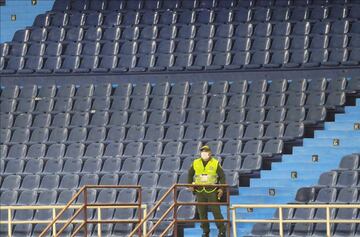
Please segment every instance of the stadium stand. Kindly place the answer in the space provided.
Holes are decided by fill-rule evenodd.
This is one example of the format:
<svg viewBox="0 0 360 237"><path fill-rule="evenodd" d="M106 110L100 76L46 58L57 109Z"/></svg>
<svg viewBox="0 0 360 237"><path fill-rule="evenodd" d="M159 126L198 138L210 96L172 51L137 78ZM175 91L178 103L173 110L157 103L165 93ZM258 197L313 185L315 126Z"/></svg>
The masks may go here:
<svg viewBox="0 0 360 237"><path fill-rule="evenodd" d="M354 153L342 157L338 169L326 172L321 174L316 186L306 187L298 189L295 199L297 203L305 203L309 204L316 203L359 203L358 196L359 154ZM298 224L292 225L285 225L285 229L286 235L296 236L300 235L305 236L322 236L326 235L326 232L324 224ZM284 215L286 219L298 218L319 219L325 219L325 210L315 208L313 209L290 209L285 211ZM331 231L331 235L338 236L357 236L359 233L356 224L346 224L340 223L332 226ZM278 236L278 226L269 224L256 224L253 230L253 236ZM340 219L347 218L354 219L358 218L358 209L353 209L331 210L331 218L336 219Z"/></svg>
<svg viewBox="0 0 360 237"><path fill-rule="evenodd" d="M348 199L349 195L356 195L358 169L349 169L359 159L359 110L360 82L359 73L360 5L358 1L342 0L265 0L234 1L228 0L56 0L50 10L36 16L33 25L17 31L11 41L0 44L1 93L0 98L0 206L65 205L83 185L141 185L141 201L151 209L174 183L187 183L187 170L202 145L208 144L223 166L230 189L231 204L291 203L296 195L296 203L331 203L344 194L343 203L357 203L359 199ZM20 221L35 220L37 224L12 224L11 236L38 236L46 226L43 221L54 220L51 210L18 210L11 212L11 219ZM134 203L140 199L134 190L92 190L88 197L90 203L125 202ZM279 229L275 224L241 224L236 225L237 236L277 236ZM286 226L287 236L323 236L324 226L296 224ZM102 225L102 236L128 236L135 223L111 224ZM139 212L129 209L105 210L101 216L106 219L136 219ZM171 229L167 236L201 236L200 224L180 225L177 233ZM274 210L239 210L235 213L242 218L273 218ZM358 234L359 225L333 225L332 233L340 235ZM170 196L156 211L147 224L153 226L173 201ZM182 206L177 213L180 219L196 219L195 206ZM305 217L317 219L315 208L306 214L300 210L288 210L289 218ZM180 190L178 201L194 201L194 195L186 190ZM172 214L162 223L153 236L159 236L172 220ZM99 227L95 224L88 224L88 236L97 236ZM8 235L7 222L0 222L0 236ZM357 214L339 211L341 218L354 219ZM1 208L0 221L7 221L9 213ZM68 236L78 227L72 223L65 231ZM329 201L320 201L321 196L330 193L334 198ZM94 221L97 217L96 213L89 211L88 217ZM74 212L68 209L63 218L69 218ZM212 235L217 233L215 225L211 224ZM343 159L339 168L335 170L342 157L351 153ZM323 184L332 178L335 184ZM222 213L226 216L226 208L222 207ZM353 176L354 184L348 183ZM79 197L76 203L84 201Z"/></svg>
<svg viewBox="0 0 360 237"><path fill-rule="evenodd" d="M32 26L16 32L11 42L1 44L1 60L0 69L1 73L57 73L114 72L171 71L234 70L310 68L356 67L359 63L359 18L357 10L360 4L356 1L321 1L320 5L315 1L305 1L301 5L295 1L270 1L266 2L250 1L239 2L235 1L177 1L173 0L168 3L160 1L81 1L57 0L51 10L37 16Z"/></svg>

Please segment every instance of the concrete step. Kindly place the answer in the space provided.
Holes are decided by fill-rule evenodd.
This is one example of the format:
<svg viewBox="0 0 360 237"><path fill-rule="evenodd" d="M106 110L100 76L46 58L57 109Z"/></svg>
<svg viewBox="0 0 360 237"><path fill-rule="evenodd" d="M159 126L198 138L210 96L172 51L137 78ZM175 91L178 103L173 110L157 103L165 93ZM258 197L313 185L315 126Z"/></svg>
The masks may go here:
<svg viewBox="0 0 360 237"><path fill-rule="evenodd" d="M350 137L352 138L346 137L348 138L343 138L339 139L339 141L338 145L336 145L334 139L330 138L326 138L308 139L304 139L303 142L303 147L309 148L312 147L320 147L316 149L327 149L328 146L340 149L344 147L351 147L360 144L360 137Z"/></svg>
<svg viewBox="0 0 360 237"><path fill-rule="evenodd" d="M360 130L346 131L333 130L329 131L315 131L315 134L314 139L321 138L336 138L341 139L350 137L359 138L360 138Z"/></svg>
<svg viewBox="0 0 360 237"><path fill-rule="evenodd" d="M350 122L345 121L345 122L328 123L326 123L324 128L327 130L332 130L353 131L354 129L355 123L358 123L359 121Z"/></svg>
<svg viewBox="0 0 360 237"><path fill-rule="evenodd" d="M317 181L318 177L314 178L300 179L292 179L294 180L286 179L260 179L259 181L255 180L251 180L250 182L252 187L296 187L298 188L304 186L312 185L317 183Z"/></svg>

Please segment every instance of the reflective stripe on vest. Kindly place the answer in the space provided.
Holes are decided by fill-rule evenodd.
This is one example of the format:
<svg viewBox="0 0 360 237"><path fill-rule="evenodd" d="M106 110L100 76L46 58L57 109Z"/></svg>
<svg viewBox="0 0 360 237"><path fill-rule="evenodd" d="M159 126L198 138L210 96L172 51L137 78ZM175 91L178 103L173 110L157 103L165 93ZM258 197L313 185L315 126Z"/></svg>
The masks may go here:
<svg viewBox="0 0 360 237"><path fill-rule="evenodd" d="M204 168L203 162L201 158L199 158L195 160L194 159L193 166L195 173L195 184L201 185L202 183L203 185L210 184L216 184L218 178L217 174L217 170L219 163L217 159L213 158L211 158L208 162ZM198 190L196 189L197 192L203 192L209 193L214 192L216 189L209 191L207 191L204 186L202 189Z"/></svg>

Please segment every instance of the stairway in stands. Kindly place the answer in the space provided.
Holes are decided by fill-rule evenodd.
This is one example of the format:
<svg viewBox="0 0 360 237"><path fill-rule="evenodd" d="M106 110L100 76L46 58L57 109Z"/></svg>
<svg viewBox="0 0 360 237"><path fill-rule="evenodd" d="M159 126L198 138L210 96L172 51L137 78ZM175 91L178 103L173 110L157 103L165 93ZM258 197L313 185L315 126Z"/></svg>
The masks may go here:
<svg viewBox="0 0 360 237"><path fill-rule="evenodd" d="M349 106L345 107L345 113L341 114L335 114L335 122L326 122L324 126L324 130L315 131L314 138L304 138L302 147L294 147L292 155L282 155L282 162L272 164L272 169L261 171L261 179L252 179L249 187L239 188L239 196L231 196L231 204L265 204L286 203L294 201L297 190L301 187L315 185L321 173L336 168L343 156L351 153L360 152L360 116L360 99L356 99L356 106ZM271 218L274 214L274 209L257 209L250 211L243 209L237 209L237 218L255 219L256 218ZM253 224L249 224L238 224L237 231L238 236L250 235ZM185 229L185 236L199 236L201 233L200 225L196 225L196 229ZM215 225L211 224L212 236L217 236L217 231ZM226 210L223 208L223 215L226 216ZM211 213L208 217L212 218Z"/></svg>

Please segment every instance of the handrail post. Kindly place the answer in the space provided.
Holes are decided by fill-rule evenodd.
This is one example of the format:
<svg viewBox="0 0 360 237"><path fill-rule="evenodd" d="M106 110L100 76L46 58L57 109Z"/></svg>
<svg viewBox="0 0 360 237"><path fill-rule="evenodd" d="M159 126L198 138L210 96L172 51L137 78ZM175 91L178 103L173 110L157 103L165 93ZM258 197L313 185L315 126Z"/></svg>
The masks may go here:
<svg viewBox="0 0 360 237"><path fill-rule="evenodd" d="M330 228L331 230L330 221L330 208L328 207L326 207L326 233L327 237L330 237L331 235L331 233Z"/></svg>
<svg viewBox="0 0 360 237"><path fill-rule="evenodd" d="M226 194L227 210L227 217L228 221L227 223L228 227L227 228L228 236L231 236L231 228L230 213L230 188L228 187L226 187Z"/></svg>
<svg viewBox="0 0 360 237"><path fill-rule="evenodd" d="M56 215L56 208L53 208L52 211L52 215L53 221L55 219ZM53 236L56 236L56 225L54 222L53 227Z"/></svg>
<svg viewBox="0 0 360 237"><path fill-rule="evenodd" d="M139 220L138 224L140 225L141 221L142 221L141 210L142 196L142 192L140 188L137 188L138 194L139 192L138 197L138 216ZM138 231L138 235L141 236L141 225ZM144 222L145 227L146 226L146 222Z"/></svg>
<svg viewBox="0 0 360 237"><path fill-rule="evenodd" d="M84 197L84 237L88 236L87 235L87 230L88 232L87 225L87 186L85 185L83 193Z"/></svg>
<svg viewBox="0 0 360 237"><path fill-rule="evenodd" d="M12 229L12 225L11 220L12 222L12 216L11 214L12 210L10 206L8 209L8 237L11 237Z"/></svg>
<svg viewBox="0 0 360 237"><path fill-rule="evenodd" d="M232 209L232 221L233 235L235 237L237 237L236 222L236 212L235 214L236 209Z"/></svg>
<svg viewBox="0 0 360 237"><path fill-rule="evenodd" d="M282 209L283 211L282 207L279 207L279 233L281 237L285 236L284 235L283 224L283 216Z"/></svg>
<svg viewBox="0 0 360 237"><path fill-rule="evenodd" d="M98 237L101 237L101 222L100 224L101 218L101 208L99 207L97 208L98 216L98 222L99 220L98 227Z"/></svg>
<svg viewBox="0 0 360 237"><path fill-rule="evenodd" d="M144 221L143 228L143 235L146 236L147 229L146 224ZM142 209L144 209L143 212L143 214L144 218L147 214L147 206L144 206L146 207Z"/></svg>
<svg viewBox="0 0 360 237"><path fill-rule="evenodd" d="M177 187L175 184L174 189L174 196L173 194L174 202L175 206L174 207L173 218L175 222L174 229L173 227L174 236L177 237L177 231L178 233L177 229L178 231L177 226L177 206L178 208L177 199Z"/></svg>

